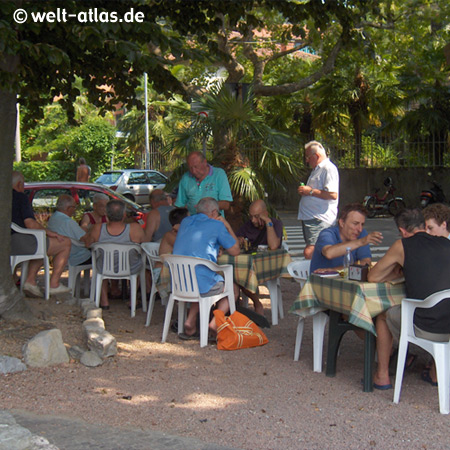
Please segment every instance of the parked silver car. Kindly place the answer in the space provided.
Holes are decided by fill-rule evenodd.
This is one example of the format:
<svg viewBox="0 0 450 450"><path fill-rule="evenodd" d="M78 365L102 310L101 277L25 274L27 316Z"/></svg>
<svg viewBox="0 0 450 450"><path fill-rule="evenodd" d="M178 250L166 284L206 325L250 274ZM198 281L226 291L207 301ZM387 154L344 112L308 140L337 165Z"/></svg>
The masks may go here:
<svg viewBox="0 0 450 450"><path fill-rule="evenodd" d="M155 170L126 169L124 170L118 170L108 171L102 174L95 182L104 185L128 198L133 201L141 205L149 203L149 194L154 189L164 189L168 181L167 177L161 173Z"/></svg>

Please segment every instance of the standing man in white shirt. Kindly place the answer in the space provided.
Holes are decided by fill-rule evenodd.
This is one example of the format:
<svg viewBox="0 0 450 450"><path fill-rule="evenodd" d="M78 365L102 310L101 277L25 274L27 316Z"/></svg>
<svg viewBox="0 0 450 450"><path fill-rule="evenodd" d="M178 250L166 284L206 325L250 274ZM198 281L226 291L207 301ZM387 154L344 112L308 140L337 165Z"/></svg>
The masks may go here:
<svg viewBox="0 0 450 450"><path fill-rule="evenodd" d="M298 193L302 196L299 205L298 219L302 221L303 232L306 245L304 252L305 259L311 259L314 251L314 246L319 234L322 230L331 226L335 223L337 215L339 192L339 176L337 167L330 161L322 144L317 141L310 141L305 146L305 158L312 170L306 185L302 185L298 187Z"/></svg>

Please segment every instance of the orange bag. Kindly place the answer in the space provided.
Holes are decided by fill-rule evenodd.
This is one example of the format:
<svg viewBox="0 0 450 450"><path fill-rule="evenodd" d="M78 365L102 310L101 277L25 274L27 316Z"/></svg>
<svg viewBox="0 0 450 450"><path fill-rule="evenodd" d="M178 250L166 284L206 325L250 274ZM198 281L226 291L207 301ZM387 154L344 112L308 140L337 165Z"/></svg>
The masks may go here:
<svg viewBox="0 0 450 450"><path fill-rule="evenodd" d="M218 327L217 332L217 346L218 350L233 350L258 346L268 343L268 339L258 326L246 316L236 311L226 318L223 311L217 310L213 311L215 317L216 323Z"/></svg>

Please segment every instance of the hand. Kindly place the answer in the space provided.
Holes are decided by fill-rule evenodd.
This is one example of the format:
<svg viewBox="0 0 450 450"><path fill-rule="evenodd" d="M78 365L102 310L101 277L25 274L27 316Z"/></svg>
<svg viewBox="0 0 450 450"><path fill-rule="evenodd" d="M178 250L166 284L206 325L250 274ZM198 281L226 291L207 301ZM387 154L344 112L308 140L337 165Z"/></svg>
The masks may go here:
<svg viewBox="0 0 450 450"><path fill-rule="evenodd" d="M267 211L265 211L261 213L259 217L259 222L260 226L264 226L268 223L272 221L271 220L269 216Z"/></svg>
<svg viewBox="0 0 450 450"><path fill-rule="evenodd" d="M239 244L242 249L245 239L245 238L241 236L239 236L238 239Z"/></svg>
<svg viewBox="0 0 450 450"><path fill-rule="evenodd" d="M362 239L362 243L363 245L372 244L380 244L382 241L383 240L383 236L381 232L377 232L375 231L370 233Z"/></svg>
<svg viewBox="0 0 450 450"><path fill-rule="evenodd" d="M304 195L309 195L313 188L307 185L303 186L299 186L298 189L298 193L303 196Z"/></svg>

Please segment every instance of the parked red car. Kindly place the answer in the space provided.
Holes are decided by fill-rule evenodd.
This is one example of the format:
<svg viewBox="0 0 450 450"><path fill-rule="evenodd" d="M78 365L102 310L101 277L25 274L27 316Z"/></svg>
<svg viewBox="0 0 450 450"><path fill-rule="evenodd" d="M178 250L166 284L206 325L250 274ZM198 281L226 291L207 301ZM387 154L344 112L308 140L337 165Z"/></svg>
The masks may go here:
<svg viewBox="0 0 450 450"><path fill-rule="evenodd" d="M28 196L38 221L45 224L55 208L58 197L63 194L71 195L79 206L75 215L75 220L80 220L84 212L92 210L92 199L95 194L100 193L107 195L111 199L118 199L126 203L127 215L130 219L142 224L144 223L143 219L146 212L144 208L114 191L104 186L92 183L54 181L56 182L35 182L25 183L25 192Z"/></svg>

